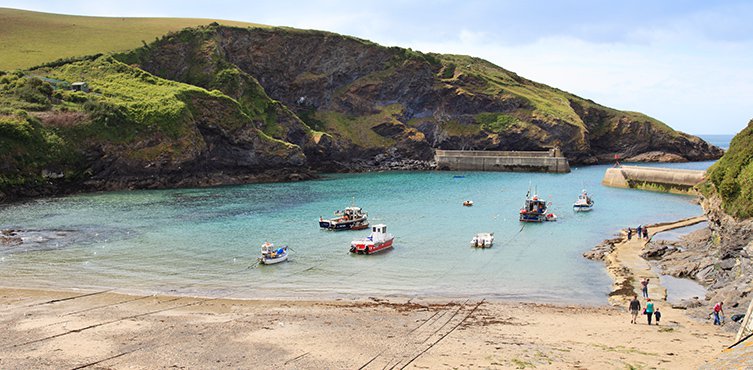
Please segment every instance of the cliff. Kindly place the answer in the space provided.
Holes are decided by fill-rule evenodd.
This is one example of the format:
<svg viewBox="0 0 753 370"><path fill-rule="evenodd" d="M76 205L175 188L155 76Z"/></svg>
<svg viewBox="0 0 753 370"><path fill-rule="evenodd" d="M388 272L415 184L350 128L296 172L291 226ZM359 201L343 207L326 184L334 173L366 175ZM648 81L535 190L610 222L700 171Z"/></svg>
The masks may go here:
<svg viewBox="0 0 753 370"><path fill-rule="evenodd" d="M189 186L307 178L317 171L355 171L379 168L425 168L431 164L433 149L540 150L558 146L572 163L595 163L609 161L615 156L639 159L700 160L718 158L723 152L698 138L675 131L658 121L638 113L618 111L524 78L481 59L466 56L427 54L396 47L383 47L361 39L324 32L277 28L239 28L214 25L185 29L128 52L53 62L25 72L3 73L0 77L0 157L0 191L10 198L84 190ZM86 81L91 88L90 94L66 89L74 81Z"/></svg>
<svg viewBox="0 0 753 370"><path fill-rule="evenodd" d="M657 259L664 273L679 277L692 278L708 288L708 292L705 298L711 302L686 302L691 307L700 306L696 313L701 317L708 315L710 303L725 301L725 310L728 315L744 313L749 305L753 287L753 220L751 212L753 205L751 174L753 174L753 146L751 142L753 135L753 119L744 130L736 135L724 156L708 170L709 180L697 187L703 194L701 204L708 219L708 228L694 233L680 242L651 242L645 257Z"/></svg>
<svg viewBox="0 0 753 370"><path fill-rule="evenodd" d="M593 163L611 161L615 156L647 160L662 158L675 161L717 159L723 152L696 137L677 132L657 120L638 113L617 111L554 88L528 80L481 59L456 55L425 54L408 49L383 47L367 41L331 33L280 28L242 28L212 26L204 28L184 30L116 58L164 78L220 90L234 97L243 97L245 81L253 78L271 98L281 102L311 127L329 133L339 145L367 151L397 145L403 155L421 159L431 158L428 148L498 150L541 150L558 146L573 163ZM240 82L222 83L230 75Z"/></svg>

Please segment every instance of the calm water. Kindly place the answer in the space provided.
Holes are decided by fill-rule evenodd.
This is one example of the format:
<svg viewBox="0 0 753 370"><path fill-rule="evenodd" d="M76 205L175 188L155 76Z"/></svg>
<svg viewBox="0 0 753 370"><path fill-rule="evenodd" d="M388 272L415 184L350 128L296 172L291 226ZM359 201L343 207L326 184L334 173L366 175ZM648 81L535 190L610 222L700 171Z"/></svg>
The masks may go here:
<svg viewBox="0 0 753 370"><path fill-rule="evenodd" d="M605 303L610 284L602 263L585 260L580 254L624 227L682 218L702 213L691 197L603 187L599 184L607 166L575 167L570 174L463 172L406 172L330 175L320 180L296 183L262 184L204 189L114 192L35 200L0 208L0 227L40 230L21 247L3 247L0 251L0 284L10 286L99 289L110 288L129 293L160 293L255 298L325 298L381 296L511 299L544 302ZM351 203L352 199L369 212L371 223L384 222L396 237L395 249L373 256L352 255L347 252L351 239L368 235L367 231L330 232L319 230L317 220ZM521 225L516 217L530 183L537 187L539 195L553 203L552 210L559 215L559 222ZM261 242L287 243L292 248L290 262L272 266L254 266ZM571 206L581 189L587 188L597 202L594 212L573 214ZM495 232L496 243L492 249L475 250L468 245L475 232ZM707 168L711 162L668 165L683 168ZM466 198L475 201L475 207L461 207Z"/></svg>
<svg viewBox="0 0 753 370"><path fill-rule="evenodd" d="M709 143L719 147L720 148L727 150L732 139L735 135L697 135Z"/></svg>

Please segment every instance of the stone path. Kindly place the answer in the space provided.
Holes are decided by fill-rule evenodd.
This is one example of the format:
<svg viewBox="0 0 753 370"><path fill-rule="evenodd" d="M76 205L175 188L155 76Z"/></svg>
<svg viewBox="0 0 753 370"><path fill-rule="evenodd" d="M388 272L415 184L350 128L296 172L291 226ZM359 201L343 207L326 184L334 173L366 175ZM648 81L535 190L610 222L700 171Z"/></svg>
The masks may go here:
<svg viewBox="0 0 753 370"><path fill-rule="evenodd" d="M659 277L651 268L650 263L641 257L642 250L650 239L657 233L693 225L705 221L705 216L700 216L669 223L648 225L649 233L649 240L634 237L628 242L625 229L622 233L623 241L615 245L614 251L607 256L605 260L609 273L614 278L613 293L610 297L610 303L614 305L626 305L632 298L633 293L642 298L640 281L646 278L650 279L649 288L649 296L653 301L662 303L666 302L667 293L665 288L659 285Z"/></svg>

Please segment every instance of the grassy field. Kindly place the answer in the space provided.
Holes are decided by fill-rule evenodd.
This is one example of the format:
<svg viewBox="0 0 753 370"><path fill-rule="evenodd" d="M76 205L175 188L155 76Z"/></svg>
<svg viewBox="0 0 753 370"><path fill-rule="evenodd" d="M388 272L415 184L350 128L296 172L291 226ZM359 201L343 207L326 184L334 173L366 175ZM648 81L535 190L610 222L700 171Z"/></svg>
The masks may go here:
<svg viewBox="0 0 753 370"><path fill-rule="evenodd" d="M75 16L44 13L4 8L0 8L0 49L2 53L0 60L0 70L24 69L54 60L76 56L129 50L142 45L142 41L149 42L171 31L176 31L186 27L208 24L215 21L221 24L245 27L250 26L262 26L257 24L223 20L184 18L122 18Z"/></svg>

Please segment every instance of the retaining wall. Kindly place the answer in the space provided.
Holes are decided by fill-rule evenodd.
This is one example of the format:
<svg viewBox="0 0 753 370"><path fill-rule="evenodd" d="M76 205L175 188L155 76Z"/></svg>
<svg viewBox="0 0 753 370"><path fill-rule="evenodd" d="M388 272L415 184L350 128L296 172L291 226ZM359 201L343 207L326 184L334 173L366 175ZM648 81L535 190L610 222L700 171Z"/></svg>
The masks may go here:
<svg viewBox="0 0 753 370"><path fill-rule="evenodd" d="M440 170L498 171L543 172L565 173L570 172L569 163L557 148L546 151L465 151L435 150L435 160Z"/></svg>

